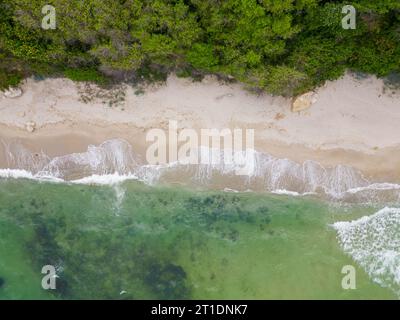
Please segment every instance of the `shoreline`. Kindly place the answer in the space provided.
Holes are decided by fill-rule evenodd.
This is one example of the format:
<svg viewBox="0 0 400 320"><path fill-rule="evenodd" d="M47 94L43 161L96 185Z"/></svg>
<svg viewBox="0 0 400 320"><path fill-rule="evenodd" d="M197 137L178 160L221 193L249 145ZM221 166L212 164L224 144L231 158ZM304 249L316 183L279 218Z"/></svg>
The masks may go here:
<svg viewBox="0 0 400 320"><path fill-rule="evenodd" d="M257 96L246 91L238 84L223 84L210 77L199 83L171 76L165 85L148 85L141 94L134 94L139 89L128 86L123 88L125 98L111 107L104 103L104 95L112 96L112 90L105 91L92 85L77 83L64 79L47 79L42 81L26 80L22 88L24 95L14 99L0 98L0 140L7 142L18 141L34 152L42 151L51 157L86 151L89 144L98 145L107 140L117 138L128 141L135 152L143 157L149 144L145 139L146 132L153 128L167 129L169 120L176 120L180 128L255 129L255 149L278 158L286 158L299 163L309 160L315 161L326 167L345 165L361 171L364 176L377 182L400 182L400 135L396 134L400 120L400 93L383 93L383 82L375 77L359 80L348 74L341 79L331 82L316 90L318 100L307 110L294 113L290 110L291 101L282 97L275 97L265 94ZM0 145L0 168L7 168L4 146ZM81 101L84 93L96 91L91 101L86 103ZM35 121L35 132L27 132L25 126L28 121ZM117 87L119 94L122 89Z"/></svg>
<svg viewBox="0 0 400 320"><path fill-rule="evenodd" d="M27 133L23 129L0 126L1 137L0 150L0 169L8 169L4 147L4 143L17 142L25 147L33 153L43 153L51 158L76 153L86 152L89 145L100 146L103 142L113 139L123 139L131 145L133 150L139 157L144 158L146 149L151 143L145 141L145 133L142 129L121 125L117 127L100 127L84 124L65 125L60 123L42 128L33 134ZM400 179L400 148L392 147L383 148L371 154L363 152L339 147L325 150L319 150L308 147L303 144L287 144L282 141L255 139L255 151L266 153L277 158L290 160L300 164L309 161L314 161L329 169L338 165L349 166L361 172L365 178L378 182L398 183Z"/></svg>

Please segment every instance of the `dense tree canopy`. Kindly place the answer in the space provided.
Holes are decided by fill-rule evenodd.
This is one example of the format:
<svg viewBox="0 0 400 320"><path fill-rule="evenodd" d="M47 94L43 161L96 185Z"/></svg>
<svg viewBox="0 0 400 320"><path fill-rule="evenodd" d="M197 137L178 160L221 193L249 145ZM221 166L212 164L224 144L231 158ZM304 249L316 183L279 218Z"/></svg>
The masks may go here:
<svg viewBox="0 0 400 320"><path fill-rule="evenodd" d="M0 87L15 85L22 77L32 74L39 76L64 75L76 80L89 80L103 83L107 81L136 81L143 78L158 79L173 71L179 75L196 77L208 73L239 80L254 88L265 89L274 94L293 95L317 86L326 80L338 78L347 69L384 76L394 72L400 72L400 0L356 0L347 2L316 0L51 0L0 0ZM342 29L342 6L351 3L357 10L357 26L355 30ZM41 28L42 8L46 3L56 7L56 30L45 30Z"/></svg>

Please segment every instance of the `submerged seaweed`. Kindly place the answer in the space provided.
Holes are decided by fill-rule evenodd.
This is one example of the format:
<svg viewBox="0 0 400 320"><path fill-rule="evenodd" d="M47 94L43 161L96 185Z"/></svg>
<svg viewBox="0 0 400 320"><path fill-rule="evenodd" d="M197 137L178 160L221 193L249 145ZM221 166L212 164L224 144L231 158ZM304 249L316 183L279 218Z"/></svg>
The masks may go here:
<svg viewBox="0 0 400 320"><path fill-rule="evenodd" d="M115 191L113 187L103 186L82 186L14 181L7 181L3 190L0 179L0 217L23 232L23 237L16 237L34 273L39 273L44 265L54 265L57 274L56 289L49 292L57 298L68 299L180 299L203 298L230 298L301 297L314 294L308 289L314 278L313 268L309 273L303 271L314 265L321 270L327 269L335 274L338 266L325 263L320 268L325 252L331 262L336 256L339 266L346 262L339 248L326 241L330 238L326 234L326 221L314 213L322 208L316 203L274 196L212 192L191 192L187 190L147 186L131 182L120 187L126 188L125 196L115 215ZM287 286L282 286L275 280L286 276ZM302 278L291 279L294 270L298 270ZM1 273L7 277L7 289L12 286L7 274ZM326 294L327 287L321 287L320 295ZM300 285L303 289L294 291L291 287ZM35 277L31 282L40 287Z"/></svg>
<svg viewBox="0 0 400 320"><path fill-rule="evenodd" d="M41 197L28 199L20 205L13 217L20 223L32 226L32 236L26 247L34 265L38 268L44 265L57 265L57 290L53 293L62 298L94 298L121 299L145 298L168 299L188 299L191 291L184 268L175 262L176 243L189 243L192 249L191 261L196 261L195 254L205 243L201 236L197 237L193 230L217 233L221 239L237 242L240 238L240 232L236 225L243 223L256 227L268 225L271 220L268 207L246 208L238 195L210 194L184 197L181 209L175 203L168 200L171 198L162 193L146 194L133 200L133 212L125 212L118 220L108 214L108 207L94 219L82 209L82 215L76 212L71 212L69 204L61 205ZM107 202L108 196L104 188L97 188L91 197L99 204ZM81 188L76 188L73 197L84 197L88 195ZM145 217L136 215L141 208L146 212L153 210L152 214ZM150 230L164 233L168 240L162 243L163 235L149 234ZM181 224L181 230L168 235L168 230ZM171 210L173 214L165 215Z"/></svg>
<svg viewBox="0 0 400 320"><path fill-rule="evenodd" d="M207 250L207 242L203 234L217 234L219 239L234 243L240 241L241 229L246 225L260 231L271 223L270 209L266 206L255 206L245 198L234 195L216 193L180 194L170 190L149 193L141 189L133 191L127 207L132 209L121 212L118 218L111 214L113 206L109 202L111 189L96 187L89 193L81 187L54 186L53 193L48 195L39 193L35 198L26 197L18 207L14 207L9 213L18 224L32 226L31 240L26 243L26 250L37 270L44 265L55 265L57 270L57 289L54 294L63 299L80 298L111 299L187 299L191 297L191 287L184 267L177 258L179 244L190 247L189 262L196 263L198 254ZM53 198L54 194L60 197L64 192L66 197L74 198L79 205ZM178 195L182 198L169 201ZM96 203L96 207L92 208L92 203ZM212 279L217 277L213 272Z"/></svg>
<svg viewBox="0 0 400 320"><path fill-rule="evenodd" d="M243 222L251 224L255 222L258 217L266 217L269 213L268 207L248 208L243 208L243 204L237 196L231 196L218 194L216 195L209 195L204 197L200 196L195 197L195 196L190 197L185 203L185 208L192 214L197 214L199 220L209 226L219 221L228 222L228 223Z"/></svg>
<svg viewBox="0 0 400 320"><path fill-rule="evenodd" d="M153 291L157 293L157 299L185 299L189 298L189 290L185 282L186 278L186 274L182 267L175 265L171 263L163 264L165 265L156 262L148 267L148 271L144 278L145 282Z"/></svg>

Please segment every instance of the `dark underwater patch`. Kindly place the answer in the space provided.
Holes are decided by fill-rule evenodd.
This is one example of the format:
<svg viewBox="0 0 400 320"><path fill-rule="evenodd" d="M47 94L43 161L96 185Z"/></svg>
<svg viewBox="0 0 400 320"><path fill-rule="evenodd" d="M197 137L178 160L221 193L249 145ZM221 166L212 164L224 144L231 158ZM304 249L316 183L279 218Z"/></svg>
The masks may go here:
<svg viewBox="0 0 400 320"><path fill-rule="evenodd" d="M266 206L259 206L237 195L214 193L200 194L159 191L151 192L141 190L133 194L127 210L117 217L110 213L112 203L108 209L107 187L93 187L91 192L82 192L82 187L76 188L55 185L54 188L65 188L67 194L58 191L53 193L68 197L86 200L78 205L58 198L26 197L24 202L19 204L18 214L12 216L21 224L31 226L33 233L26 245L27 253L31 258L35 271L48 264L61 267L57 279L57 289L51 292L58 297L65 299L188 299L191 295L191 285L188 281L187 272L177 259L181 243L189 250L189 259L193 264L207 248L208 233L216 234L220 239L235 243L241 239L241 227L245 225L258 231L268 225L271 221L270 209ZM94 212L91 206L95 202L102 210Z"/></svg>
<svg viewBox="0 0 400 320"><path fill-rule="evenodd" d="M189 289L186 284L186 273L182 267L172 263L168 263L164 264L155 262L154 264L150 265L144 279L146 284L149 286L156 295L158 299L185 299L189 298Z"/></svg>

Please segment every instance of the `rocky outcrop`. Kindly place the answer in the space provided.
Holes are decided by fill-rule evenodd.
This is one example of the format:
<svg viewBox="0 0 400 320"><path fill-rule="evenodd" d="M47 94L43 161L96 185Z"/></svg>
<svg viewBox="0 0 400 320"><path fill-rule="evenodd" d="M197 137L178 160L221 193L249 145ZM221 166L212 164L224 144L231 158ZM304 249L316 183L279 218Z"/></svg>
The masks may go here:
<svg viewBox="0 0 400 320"><path fill-rule="evenodd" d="M302 95L301 95L294 99L292 106L292 112L299 112L307 109L311 107L311 105L315 103L317 100L317 94L313 92L308 92Z"/></svg>
<svg viewBox="0 0 400 320"><path fill-rule="evenodd" d="M3 92L4 97L9 98L16 98L21 96L23 92L22 91L21 89L17 87L13 87L8 89Z"/></svg>

